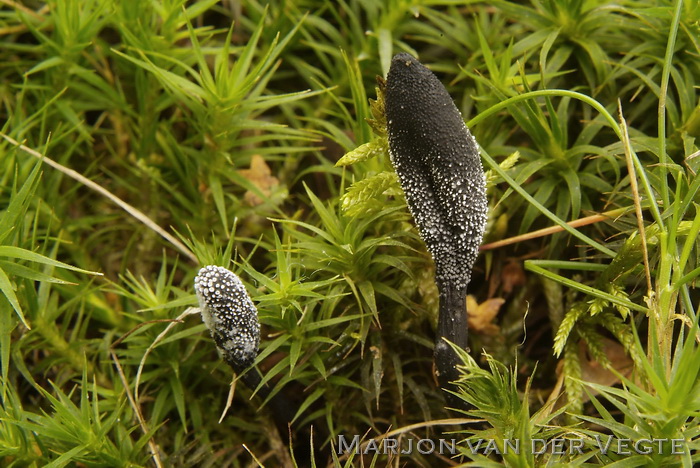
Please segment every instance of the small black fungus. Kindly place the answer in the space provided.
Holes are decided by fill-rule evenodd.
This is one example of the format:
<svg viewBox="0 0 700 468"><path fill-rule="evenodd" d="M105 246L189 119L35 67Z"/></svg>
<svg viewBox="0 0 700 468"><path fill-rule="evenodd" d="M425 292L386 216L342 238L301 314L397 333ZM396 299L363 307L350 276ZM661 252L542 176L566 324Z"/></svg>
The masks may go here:
<svg viewBox="0 0 700 468"><path fill-rule="evenodd" d="M240 279L235 274L223 267L210 265L202 268L194 279L195 291L199 302L202 318L210 332L219 353L228 365L232 367L246 386L255 391L262 400L266 401L278 431L282 437L290 433L290 427L295 429L300 441L311 439L311 425L301 423L309 411L301 411L299 405L284 390L273 393L270 386L264 382L257 368L252 367L257 356L260 340L260 327L257 310ZM313 447L301 442L295 449L298 467L313 466L312 460L320 458L322 443L329 439L328 432L322 425L317 425L314 432Z"/></svg>
<svg viewBox="0 0 700 468"><path fill-rule="evenodd" d="M240 279L233 273L223 267L210 265L202 268L199 272L194 281L196 293L199 301L202 318L210 332L219 353L226 362L239 374L252 365L257 355L260 339L260 327L257 314L257 310Z"/></svg>
<svg viewBox="0 0 700 468"><path fill-rule="evenodd" d="M408 53L400 53L393 57L385 88L385 108L391 161L398 175L411 213L422 237L435 262L437 286L440 292L440 310L435 351L435 364L441 386L460 377L455 366L460 362L455 352L445 343L444 338L463 348L467 349L467 323L465 299L473 265L477 256L487 218L487 204L484 174L476 141L467 128L459 111L443 85L434 74Z"/></svg>

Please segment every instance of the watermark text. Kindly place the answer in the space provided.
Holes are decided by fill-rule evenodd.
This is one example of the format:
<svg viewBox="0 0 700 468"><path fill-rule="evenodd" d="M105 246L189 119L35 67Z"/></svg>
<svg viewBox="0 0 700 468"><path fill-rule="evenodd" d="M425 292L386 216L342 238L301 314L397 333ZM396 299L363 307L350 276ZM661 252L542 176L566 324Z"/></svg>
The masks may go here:
<svg viewBox="0 0 700 468"><path fill-rule="evenodd" d="M536 455L546 454L561 455L580 455L589 450L598 450L601 454L614 453L620 455L645 454L678 455L683 454L685 449L685 439L650 438L634 439L595 436L593 439L573 438L532 439L525 444L518 439L506 439L499 441L492 439L469 439L461 441L454 439L442 439L384 438L363 440L358 434L350 438L339 434L336 446L337 454L363 454L406 455L417 453L424 455L432 454L453 455L466 452L488 456L493 454L497 455L529 453Z"/></svg>

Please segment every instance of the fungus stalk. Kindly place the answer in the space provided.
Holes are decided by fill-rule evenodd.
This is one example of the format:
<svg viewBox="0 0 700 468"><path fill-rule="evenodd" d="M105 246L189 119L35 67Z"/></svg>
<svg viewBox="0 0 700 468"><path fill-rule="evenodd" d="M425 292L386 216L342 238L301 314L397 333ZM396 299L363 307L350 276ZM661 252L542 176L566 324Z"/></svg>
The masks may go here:
<svg viewBox="0 0 700 468"><path fill-rule="evenodd" d="M467 350L468 338L466 307L467 288L487 219L487 205L484 174L476 141L467 128L459 111L443 85L434 74L409 54L401 53L393 57L385 88L385 108L391 161L397 173L411 213L422 237L435 262L436 272L435 280L441 295L434 358L439 383L443 388L460 376L455 366L460 363L458 356L445 340Z"/></svg>

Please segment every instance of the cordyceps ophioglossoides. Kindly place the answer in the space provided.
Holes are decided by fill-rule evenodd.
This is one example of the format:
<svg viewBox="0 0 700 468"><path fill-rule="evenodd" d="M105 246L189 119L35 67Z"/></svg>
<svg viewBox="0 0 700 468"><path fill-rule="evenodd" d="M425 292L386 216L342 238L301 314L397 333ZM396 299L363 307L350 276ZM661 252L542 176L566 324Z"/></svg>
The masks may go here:
<svg viewBox="0 0 700 468"><path fill-rule="evenodd" d="M397 173L411 213L436 265L436 282L441 296L434 359L440 385L444 388L459 377L456 366L460 361L445 339L466 350L467 344L466 294L472 268L477 256L487 218L487 205L484 174L476 141L467 128L461 115L445 88L434 74L408 53L400 53L393 57L385 88L385 108L391 161Z"/></svg>
<svg viewBox="0 0 700 468"><path fill-rule="evenodd" d="M194 282L196 294L199 302L202 319L208 328L220 355L250 389L255 390L271 409L271 414L282 438L290 433L290 426L294 427L301 438L300 444L295 450L299 466L311 466L313 458L321 452L321 444L329 438L325 428L317 426L314 432L313 447L309 447L308 441L311 437L311 426L299 427L298 422L304 419L305 412L282 391L273 394L270 386L263 382L258 370L254 365L260 342L260 326L257 310L239 277L224 267L210 265L201 268ZM313 449L314 453L307 453L307 449Z"/></svg>

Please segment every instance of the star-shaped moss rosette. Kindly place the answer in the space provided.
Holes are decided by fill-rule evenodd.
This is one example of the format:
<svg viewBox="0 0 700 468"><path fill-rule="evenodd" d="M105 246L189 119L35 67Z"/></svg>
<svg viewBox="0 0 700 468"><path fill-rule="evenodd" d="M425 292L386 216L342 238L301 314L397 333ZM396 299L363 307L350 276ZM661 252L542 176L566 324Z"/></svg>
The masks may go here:
<svg viewBox="0 0 700 468"><path fill-rule="evenodd" d="M487 203L485 178L476 141L467 128L459 111L443 85L434 74L408 53L400 53L393 58L386 81L379 79L378 99L370 104L373 117L369 123L379 137L343 157L337 165L348 165L367 158L387 148L410 211L436 266L435 280L440 294L439 314L434 359L440 385L444 387L459 377L456 366L461 362L447 340L466 350L468 333L466 302L467 288L482 239L487 219ZM381 173L351 186L342 203L356 208L368 199L391 189L392 179Z"/></svg>

